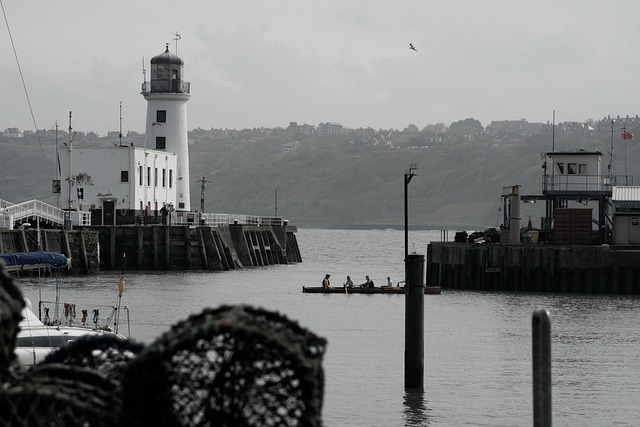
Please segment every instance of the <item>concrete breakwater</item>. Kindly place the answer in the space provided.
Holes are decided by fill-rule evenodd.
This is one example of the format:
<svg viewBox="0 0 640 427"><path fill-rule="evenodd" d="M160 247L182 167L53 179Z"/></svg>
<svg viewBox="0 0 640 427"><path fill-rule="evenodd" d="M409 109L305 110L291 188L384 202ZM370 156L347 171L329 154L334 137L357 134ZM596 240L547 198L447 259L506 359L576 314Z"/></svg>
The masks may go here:
<svg viewBox="0 0 640 427"><path fill-rule="evenodd" d="M607 246L578 246L481 244L438 242L430 242L427 251L427 283L431 285L439 285L444 289L459 289L489 291L504 291L568 293L619 294L640 294L640 248Z"/></svg>
<svg viewBox="0 0 640 427"><path fill-rule="evenodd" d="M213 270L221 271L251 267L302 262L301 255L295 234L296 226L248 225L197 226L192 225L174 226L157 225L133 226L88 226L69 231L54 229L0 230L0 252L25 252L37 250L48 250L62 253L72 258L71 274L82 274L93 273L99 270Z"/></svg>

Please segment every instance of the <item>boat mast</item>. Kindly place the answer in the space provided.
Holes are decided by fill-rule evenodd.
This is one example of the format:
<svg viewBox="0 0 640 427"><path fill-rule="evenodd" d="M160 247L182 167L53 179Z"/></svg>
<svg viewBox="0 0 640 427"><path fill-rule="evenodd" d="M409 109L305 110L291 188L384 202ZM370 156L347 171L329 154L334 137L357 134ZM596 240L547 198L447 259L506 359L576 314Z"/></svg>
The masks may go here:
<svg viewBox="0 0 640 427"><path fill-rule="evenodd" d="M69 124L68 131L69 135L68 148L69 163L68 180L68 206L67 217L65 223L65 229L70 230L72 229L71 217L72 199L71 191L73 182L72 173L72 127L71 125L72 113L70 110L69 115Z"/></svg>
<svg viewBox="0 0 640 427"><path fill-rule="evenodd" d="M60 209L60 166L58 146L58 130L59 126L57 120L55 123L55 152L56 158L55 173L55 177L57 184L58 188L56 194L56 207Z"/></svg>

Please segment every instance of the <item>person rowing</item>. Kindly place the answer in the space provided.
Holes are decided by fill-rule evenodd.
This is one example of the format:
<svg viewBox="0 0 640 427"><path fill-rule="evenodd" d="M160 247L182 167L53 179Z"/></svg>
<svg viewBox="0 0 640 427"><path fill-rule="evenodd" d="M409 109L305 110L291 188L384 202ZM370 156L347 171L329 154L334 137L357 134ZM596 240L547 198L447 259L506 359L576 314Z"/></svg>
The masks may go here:
<svg viewBox="0 0 640 427"><path fill-rule="evenodd" d="M346 281L343 285L344 288L353 288L354 286L354 284L352 280L348 274L346 277Z"/></svg>
<svg viewBox="0 0 640 427"><path fill-rule="evenodd" d="M361 284L360 287L364 289L368 288L369 289L373 289L375 286L373 281L368 274L365 276L366 280L365 283Z"/></svg>

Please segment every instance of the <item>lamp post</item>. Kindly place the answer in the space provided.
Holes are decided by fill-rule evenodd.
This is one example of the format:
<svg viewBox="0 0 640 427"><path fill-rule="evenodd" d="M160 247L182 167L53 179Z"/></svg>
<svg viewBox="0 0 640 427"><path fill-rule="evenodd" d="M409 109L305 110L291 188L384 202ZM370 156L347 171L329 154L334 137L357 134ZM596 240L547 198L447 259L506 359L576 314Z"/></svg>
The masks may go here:
<svg viewBox="0 0 640 427"><path fill-rule="evenodd" d="M417 163L411 163L408 171L405 171L404 176L404 230L405 234L404 239L405 247L404 260L406 265L408 254L408 185L411 180L413 176L418 175L414 172L418 169Z"/></svg>
<svg viewBox="0 0 640 427"><path fill-rule="evenodd" d="M411 163L408 171L404 172L404 215L405 237L405 348L404 356L405 360L404 368L405 388L423 388L424 379L424 255L413 254L409 257L408 250L408 185L418 168L417 163Z"/></svg>

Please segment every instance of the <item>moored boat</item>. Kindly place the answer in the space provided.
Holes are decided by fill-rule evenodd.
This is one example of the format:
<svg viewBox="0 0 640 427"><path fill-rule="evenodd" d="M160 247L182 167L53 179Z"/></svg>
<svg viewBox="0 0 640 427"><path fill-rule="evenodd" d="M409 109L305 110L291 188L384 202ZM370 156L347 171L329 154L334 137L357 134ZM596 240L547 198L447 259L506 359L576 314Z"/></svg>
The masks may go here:
<svg viewBox="0 0 640 427"><path fill-rule="evenodd" d="M127 336L115 331L109 324L109 319L114 318L110 315L105 323L98 323L97 312L94 312L93 322L78 320L76 324L73 309L67 303L66 320L45 319L46 323L39 319L33 311L29 300L25 298L25 307L22 312L23 318L19 324L19 331L16 342L15 353L22 365L29 367L41 362L52 352L82 337L91 336L98 336L108 334L125 340ZM47 313L49 307L44 306ZM48 303L41 302L41 306Z"/></svg>
<svg viewBox="0 0 640 427"><path fill-rule="evenodd" d="M31 366L43 361L50 353L82 337L108 334L125 340L130 334L128 306L121 306L121 299L125 286L124 276L120 278L118 285L118 301L116 305L99 305L93 304L82 307L72 303L64 303L60 301L60 269L69 266L70 260L62 254L44 251L27 253L8 253L0 254L0 261L3 265L3 269L10 272L19 272L40 269L57 269L56 280L56 301L40 301L36 316L30 300L26 298L16 342L15 354L22 365ZM126 327L127 336L119 332L121 311L126 311L126 319L123 315L123 322ZM101 318L101 312L108 314Z"/></svg>
<svg viewBox="0 0 640 427"><path fill-rule="evenodd" d="M325 288L321 286L312 286L308 287L302 286L302 293L335 294L405 294L405 287L388 287L366 288L355 287L351 288L340 287L332 288ZM441 286L424 286L424 294L441 294Z"/></svg>

